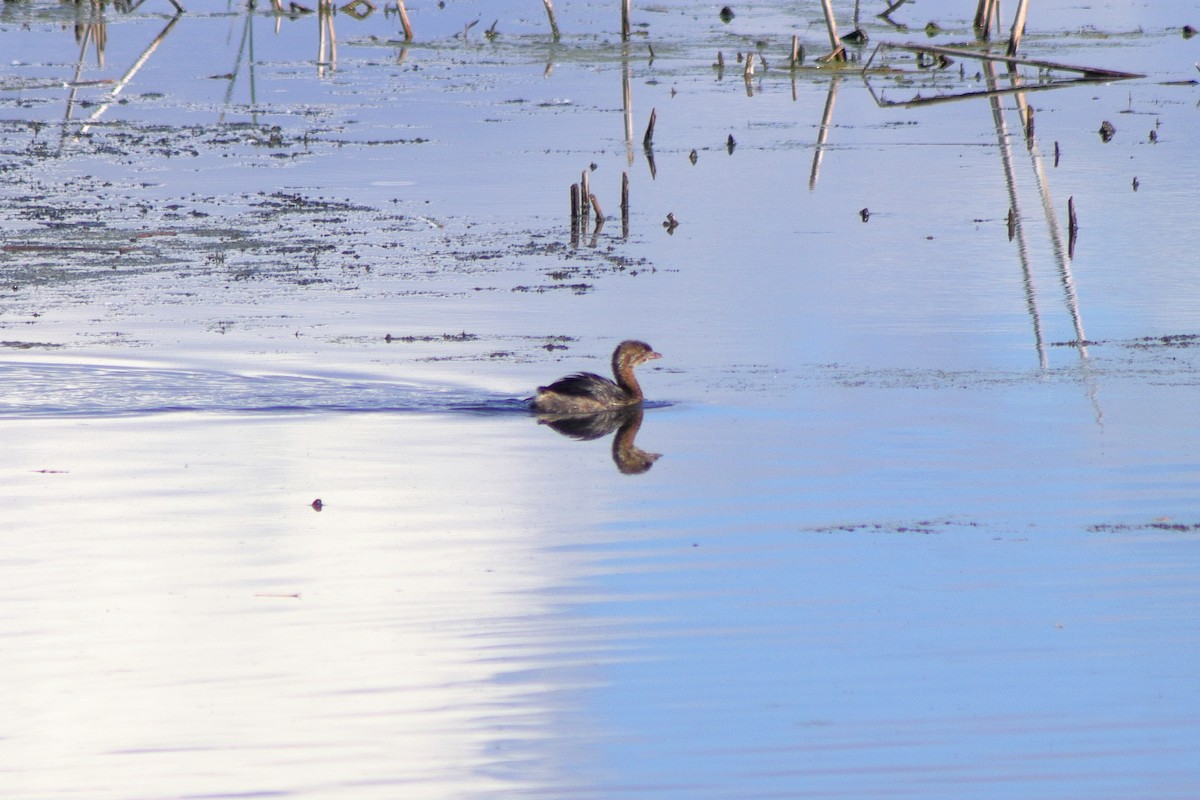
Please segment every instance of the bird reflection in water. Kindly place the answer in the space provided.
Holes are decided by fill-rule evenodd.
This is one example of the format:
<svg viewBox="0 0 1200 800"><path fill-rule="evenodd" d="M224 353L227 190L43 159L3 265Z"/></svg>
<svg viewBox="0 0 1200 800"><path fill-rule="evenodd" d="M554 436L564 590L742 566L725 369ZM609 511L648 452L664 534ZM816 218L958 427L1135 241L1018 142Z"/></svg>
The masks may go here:
<svg viewBox="0 0 1200 800"><path fill-rule="evenodd" d="M640 405L585 415L539 415L539 424L546 425L562 435L579 440L595 440L616 431L612 445L612 458L617 468L622 474L633 475L647 472L661 454L647 452L636 446L635 438L641 426L644 412Z"/></svg>

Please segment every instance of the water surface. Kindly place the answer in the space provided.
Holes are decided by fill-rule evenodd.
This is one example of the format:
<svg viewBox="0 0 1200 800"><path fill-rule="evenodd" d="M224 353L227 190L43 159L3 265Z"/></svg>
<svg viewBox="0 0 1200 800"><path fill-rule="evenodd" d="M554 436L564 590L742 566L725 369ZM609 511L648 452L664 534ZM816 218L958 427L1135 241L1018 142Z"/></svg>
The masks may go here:
<svg viewBox="0 0 1200 800"><path fill-rule="evenodd" d="M1029 93L910 105L909 100L1013 86L969 60L927 71L899 51L876 73L817 64L826 42L819 3L737 5L732 23L684 2L635 9L634 41L623 46L610 10L566 3L554 44L538 3L519 11L482 1L409 6L417 38L403 45L396 16L334 17L338 50L318 63L320 20L228 5L176 17L168 3L98 16L57 3L4 4L0 80L0 358L2 453L0 680L11 701L0 730L0 795L16 798L419 797L1193 797L1196 789L1200 440L1195 423L1200 346L1192 216L1197 128L1195 6L1034 4L1022 52L1031 58L1140 73L1134 80L1044 88L1057 74L1022 73ZM536 386L578 368L603 372L614 344L643 337L666 356L641 375L653 402L636 429L581 441L560 435L520 407ZM864 60L878 41L969 45L972 3L920 3L893 12L904 31L864 11ZM571 236L567 190L585 168L608 220ZM809 52L802 69L786 68L793 32ZM618 213L621 172L631 181L628 231ZM622 472L629 446L661 457ZM1068 198L1080 222L1073 255L1068 252ZM651 108L657 117L651 160L641 145ZM759 68L746 82L736 54L754 51Z"/></svg>

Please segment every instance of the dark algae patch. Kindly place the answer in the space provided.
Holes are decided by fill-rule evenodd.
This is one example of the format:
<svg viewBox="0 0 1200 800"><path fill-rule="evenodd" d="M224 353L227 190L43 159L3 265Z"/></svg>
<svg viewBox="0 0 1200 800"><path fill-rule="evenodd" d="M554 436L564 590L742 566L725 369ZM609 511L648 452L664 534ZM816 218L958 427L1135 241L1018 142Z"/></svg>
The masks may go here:
<svg viewBox="0 0 1200 800"><path fill-rule="evenodd" d="M1164 519L1143 523L1105 523L1089 525L1087 531L1097 533L1132 533L1153 531L1158 532L1193 533L1200 532L1200 522L1195 523L1177 522Z"/></svg>

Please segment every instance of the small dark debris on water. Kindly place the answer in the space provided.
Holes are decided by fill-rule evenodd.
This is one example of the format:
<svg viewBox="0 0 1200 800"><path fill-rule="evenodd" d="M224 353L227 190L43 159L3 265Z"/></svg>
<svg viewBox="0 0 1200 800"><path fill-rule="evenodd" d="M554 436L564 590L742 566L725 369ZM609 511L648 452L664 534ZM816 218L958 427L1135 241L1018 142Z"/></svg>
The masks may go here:
<svg viewBox="0 0 1200 800"><path fill-rule="evenodd" d="M1054 167L1057 168L1059 164L1060 154L1060 149L1058 141L1054 141Z"/></svg>
<svg viewBox="0 0 1200 800"><path fill-rule="evenodd" d="M1191 347L1200 346L1200 334L1176 334L1153 337L1143 337L1127 344L1127 346L1138 349L1142 349L1154 347Z"/></svg>
<svg viewBox="0 0 1200 800"><path fill-rule="evenodd" d="M953 64L954 60L944 54L940 53L932 54L918 51L916 55L918 68L923 69L945 69Z"/></svg>
<svg viewBox="0 0 1200 800"><path fill-rule="evenodd" d="M1105 120L1102 123L1098 132L1103 143L1107 143L1112 140L1116 132L1115 126L1109 121Z"/></svg>
<svg viewBox="0 0 1200 800"><path fill-rule="evenodd" d="M479 335L469 333L465 332L452 334L448 333L437 336L430 335L420 336L394 336L390 333L385 335L384 340L389 343L394 342L403 342L407 343L424 342L444 341L449 342L459 342L478 341Z"/></svg>
<svg viewBox="0 0 1200 800"><path fill-rule="evenodd" d="M663 227L667 230L668 234L673 234L679 223L674 214L669 212L666 216L666 218L662 224Z"/></svg>
<svg viewBox="0 0 1200 800"><path fill-rule="evenodd" d="M1014 239L1016 228L1016 216L1014 210L1010 207L1008 211L1006 223L1007 223L1007 228L1008 240L1011 241Z"/></svg>
<svg viewBox="0 0 1200 800"><path fill-rule="evenodd" d="M881 523L877 522L859 523L853 523L804 529L810 532L832 534L841 533L921 534L926 535L947 532L955 528L979 528L979 523L970 521L960 522L949 520L918 520L913 522L901 523Z"/></svg>
<svg viewBox="0 0 1200 800"><path fill-rule="evenodd" d="M725 6L720 9L719 16L722 22L728 24L736 17L730 6Z"/></svg>
<svg viewBox="0 0 1200 800"><path fill-rule="evenodd" d="M577 283L562 283L550 285L520 285L512 287L511 291L515 293L523 293L544 294L556 290L568 290L577 295L581 295L586 294L594 288L593 284L581 282Z"/></svg>
<svg viewBox="0 0 1200 800"><path fill-rule="evenodd" d="M1104 345L1112 345L1137 350L1147 350L1165 348L1187 348L1200 347L1200 334L1169 334L1167 335L1143 337L1129 340L1073 340L1051 343L1051 347L1094 347Z"/></svg>
<svg viewBox="0 0 1200 800"><path fill-rule="evenodd" d="M1113 533L1147 531L1162 531L1186 533L1200 531L1200 523L1179 523L1165 518L1142 524L1097 524L1088 526L1087 531L1095 533Z"/></svg>
<svg viewBox="0 0 1200 800"><path fill-rule="evenodd" d="M1157 143L1158 138L1157 131L1153 129L1151 129L1148 135L1149 142L1153 144L1153 143Z"/></svg>
<svg viewBox="0 0 1200 800"><path fill-rule="evenodd" d="M323 508L323 502L319 497L310 503L314 511L320 512Z"/></svg>
<svg viewBox="0 0 1200 800"><path fill-rule="evenodd" d="M1193 38L1197 34L1197 30L1194 26L1190 25L1184 25L1181 30L1182 36L1186 39Z"/></svg>
<svg viewBox="0 0 1200 800"><path fill-rule="evenodd" d="M931 21L923 28L927 36L931 37L935 36L941 32L940 26L935 21Z"/></svg>
<svg viewBox="0 0 1200 800"><path fill-rule="evenodd" d="M729 134L727 140L726 147L728 154L732 155L737 144L732 134Z"/></svg>
<svg viewBox="0 0 1200 800"><path fill-rule="evenodd" d="M860 28L855 28L853 31L841 37L841 41L848 44L861 45L867 43L869 36Z"/></svg>
<svg viewBox="0 0 1200 800"><path fill-rule="evenodd" d="M870 213L869 208L864 207L860 210L859 214L862 222L867 223L870 217Z"/></svg>
<svg viewBox="0 0 1200 800"><path fill-rule="evenodd" d="M694 165L698 162L698 154L696 149L692 149L689 155L690 162Z"/></svg>
<svg viewBox="0 0 1200 800"><path fill-rule="evenodd" d="M1137 192L1140 185L1140 182L1137 176L1134 176L1132 183L1132 188L1134 192Z"/></svg>

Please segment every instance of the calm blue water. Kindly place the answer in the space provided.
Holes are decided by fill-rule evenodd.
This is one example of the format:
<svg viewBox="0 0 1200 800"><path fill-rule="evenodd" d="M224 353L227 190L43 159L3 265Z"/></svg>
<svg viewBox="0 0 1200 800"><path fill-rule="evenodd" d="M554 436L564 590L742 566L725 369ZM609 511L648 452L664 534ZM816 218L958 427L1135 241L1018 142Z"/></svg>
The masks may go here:
<svg viewBox="0 0 1200 800"><path fill-rule="evenodd" d="M874 101L979 91L987 80L969 59L933 74L892 53L899 73L813 67L825 43L819 4L736 6L732 24L682 2L635 9L636 40L623 51L611 10L558 3L562 42L549 43L542 9L481 2L409 5L418 40L402 49L396 16L335 17L337 56L317 65L318 18L193 8L170 26L169 3L116 13L76 40L74 5L8 2L0 13L0 347L0 570L0 682L10 698L0 729L0 796L15 798L869 797L1184 798L1196 795L1200 441L1194 202L1197 44L1178 29L1200 19L1198 6L1033 4L1023 52L1033 58L1146 73L1146 78L1031 92L1033 139L1014 97L883 108ZM605 371L613 344L642 337L666 356L641 374L652 403L638 427L580 442L560 435L519 407L536 386L573 370ZM871 41L968 42L973 3L920 3L893 12L904 32L863 11ZM609 220L571 242L566 191L585 168ZM784 69L793 32L809 51L806 70ZM1074 256L1065 254L1068 197L1080 220ZM630 174L629 235L618 214L621 172ZM761 66L748 87L735 54L754 49ZM655 109L653 169L640 140Z"/></svg>

